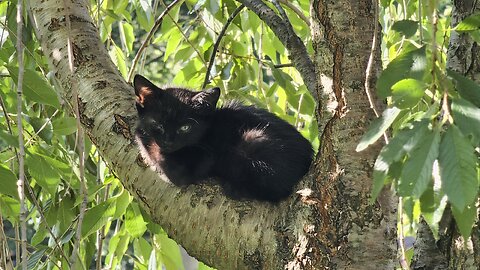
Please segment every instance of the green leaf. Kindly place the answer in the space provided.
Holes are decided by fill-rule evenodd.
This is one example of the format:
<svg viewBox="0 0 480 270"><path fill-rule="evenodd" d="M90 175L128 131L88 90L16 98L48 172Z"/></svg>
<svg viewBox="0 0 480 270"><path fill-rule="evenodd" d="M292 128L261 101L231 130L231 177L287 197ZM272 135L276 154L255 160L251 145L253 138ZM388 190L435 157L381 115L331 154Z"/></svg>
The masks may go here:
<svg viewBox="0 0 480 270"><path fill-rule="evenodd" d="M41 156L34 153L28 153L26 157L26 164L29 172L35 179L40 186L51 194L52 196L56 194L57 188L60 182L60 176L59 174L46 159Z"/></svg>
<svg viewBox="0 0 480 270"><path fill-rule="evenodd" d="M361 140L357 146L356 151L359 152L367 148L371 144L377 141L390 126L397 117L401 111L399 108L393 107L385 110L382 114L382 116L374 120L370 126L367 132L362 136Z"/></svg>
<svg viewBox="0 0 480 270"><path fill-rule="evenodd" d="M476 157L474 153L474 148L467 139L461 133L455 125L451 125L443 136L440 147L440 151L438 160L440 169L440 173L442 184L442 188L451 203L458 211L463 212L466 206L473 203L477 197L478 191L478 184L476 168Z"/></svg>
<svg viewBox="0 0 480 270"><path fill-rule="evenodd" d="M132 237L136 238L140 237L144 234L147 229L146 224L147 224L144 220L141 214L137 204L131 204L127 209L125 216L125 226L127 231Z"/></svg>
<svg viewBox="0 0 480 270"><path fill-rule="evenodd" d="M480 142L480 109L468 101L464 99L460 98L453 99L451 107L454 118L455 124L459 127L462 133L466 136L471 136L473 145L478 145Z"/></svg>
<svg viewBox="0 0 480 270"><path fill-rule="evenodd" d="M418 23L417 21L409 20L399 20L401 21L397 21L393 24L391 29L402 34L406 37L409 37L414 35L417 31L418 27Z"/></svg>
<svg viewBox="0 0 480 270"><path fill-rule="evenodd" d="M123 215L125 214L127 208L130 203L130 197L128 192L124 189L123 189L121 193L119 195L109 199L114 199L115 207L115 212L113 216L113 218L119 218Z"/></svg>
<svg viewBox="0 0 480 270"><path fill-rule="evenodd" d="M416 147L409 153L407 153L409 157L405 163L399 181L398 192L400 196L412 196L415 198L419 198L423 193L432 179L433 162L438 158L440 139L440 133L437 129L433 131L428 132L420 141L417 147Z"/></svg>
<svg viewBox="0 0 480 270"><path fill-rule="evenodd" d="M164 58L163 56L164 61L167 61L169 56L174 52L176 52L176 50L181 41L182 41L183 37L181 33L178 29L179 28L174 28L171 32L170 38L168 39L167 44L165 51Z"/></svg>
<svg viewBox="0 0 480 270"><path fill-rule="evenodd" d="M14 198L18 199L17 182L17 178L13 172L7 167L1 164L0 165L0 193L6 195L10 196Z"/></svg>
<svg viewBox="0 0 480 270"><path fill-rule="evenodd" d="M50 105L56 108L60 108L60 106L57 95L54 90L48 82L37 72L29 69L25 69L23 84L23 92L26 98L34 102ZM19 82L18 81L18 67L6 66L11 76L15 83Z"/></svg>
<svg viewBox="0 0 480 270"><path fill-rule="evenodd" d="M18 147L19 145L18 137L11 135L8 133L2 130L0 130L0 139L3 139L5 143L7 143L9 146Z"/></svg>
<svg viewBox="0 0 480 270"><path fill-rule="evenodd" d="M480 107L480 85L460 74L452 70L447 70L447 74L454 79L457 91L458 91L461 97L467 100L475 105L475 106Z"/></svg>
<svg viewBox="0 0 480 270"><path fill-rule="evenodd" d="M30 116L29 121L29 122L32 126L33 127L35 132L38 133L39 137L49 144L51 144L51 140L53 136L52 125L50 119L31 117Z"/></svg>
<svg viewBox="0 0 480 270"><path fill-rule="evenodd" d="M475 222L477 214L477 209L474 204L470 204L472 205L467 205L463 211L462 212L458 211L459 210L454 207L452 207L452 212L453 214L458 228L463 237L466 239L470 236L472 229L473 226Z"/></svg>
<svg viewBox="0 0 480 270"><path fill-rule="evenodd" d="M126 46L128 53L132 52L133 48L133 44L135 40L135 37L133 27L132 25L126 22L122 23L122 26L125 39ZM123 1L127 3L129 2L125 1Z"/></svg>
<svg viewBox="0 0 480 270"><path fill-rule="evenodd" d="M18 221L19 216L20 212L20 204L18 200L10 197L4 196L0 196L0 208L2 212L3 217L6 217L14 221Z"/></svg>
<svg viewBox="0 0 480 270"><path fill-rule="evenodd" d="M92 233L97 231L104 226L111 217L115 212L115 205L112 203L107 201L99 204L86 211L84 218L82 228L82 238L85 238Z"/></svg>
<svg viewBox="0 0 480 270"><path fill-rule="evenodd" d="M426 85L424 82L418 80L412 79L404 79L394 84L391 88L392 90L392 95L393 105L401 109L405 109L414 107L421 99L423 97Z"/></svg>
<svg viewBox="0 0 480 270"><path fill-rule="evenodd" d="M167 269L176 269L180 270L184 268L179 248L178 244L167 236L166 234L160 234L156 235L155 239L158 244L161 248L160 251L161 255L161 259L165 265Z"/></svg>
<svg viewBox="0 0 480 270"><path fill-rule="evenodd" d="M77 130L76 118L72 117L64 117L53 120L52 124L53 126L53 131L55 134L62 135L69 135L75 133Z"/></svg>
<svg viewBox="0 0 480 270"><path fill-rule="evenodd" d="M128 73L126 65L126 57L123 52L122 49L115 45L113 45L113 50L109 51L110 56L112 60L115 64L120 72L125 79Z"/></svg>
<svg viewBox="0 0 480 270"><path fill-rule="evenodd" d="M403 53L398 56L389 63L387 67L381 74L377 81L376 85L378 93L381 98L385 98L391 95L391 88L394 84L403 79L410 78L416 79L421 81L425 73L426 65L426 60L425 47L421 47L421 48Z"/></svg>
<svg viewBox="0 0 480 270"><path fill-rule="evenodd" d="M420 140L428 130L428 120L424 120L419 122L414 122L412 126L401 130L391 139L389 143L382 148L375 162L374 166L373 179L374 183L372 189L371 201L374 201L380 192L387 179L391 167L393 163L403 158L403 156L417 145Z"/></svg>
<svg viewBox="0 0 480 270"><path fill-rule="evenodd" d="M476 13L478 14L474 14L467 17L455 27L455 30L459 32L471 31L478 30L480 29L480 13Z"/></svg>

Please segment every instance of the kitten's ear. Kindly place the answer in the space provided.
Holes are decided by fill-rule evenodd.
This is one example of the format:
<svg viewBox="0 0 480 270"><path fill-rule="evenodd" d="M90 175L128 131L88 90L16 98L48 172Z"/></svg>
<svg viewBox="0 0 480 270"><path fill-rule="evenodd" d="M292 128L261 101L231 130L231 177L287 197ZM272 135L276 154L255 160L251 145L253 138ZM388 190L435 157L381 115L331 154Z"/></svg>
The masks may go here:
<svg viewBox="0 0 480 270"><path fill-rule="evenodd" d="M144 77L140 75L136 74L134 78L133 85L134 83L135 93L137 97L137 104L142 107L144 107L145 100L151 97L154 93L156 91L160 90L159 88L154 85L154 84Z"/></svg>
<svg viewBox="0 0 480 270"><path fill-rule="evenodd" d="M218 100L220 96L220 88L216 87L208 89L202 91L195 95L192 99L192 101L196 103L196 105L200 107L204 107L205 105L211 108L215 108Z"/></svg>

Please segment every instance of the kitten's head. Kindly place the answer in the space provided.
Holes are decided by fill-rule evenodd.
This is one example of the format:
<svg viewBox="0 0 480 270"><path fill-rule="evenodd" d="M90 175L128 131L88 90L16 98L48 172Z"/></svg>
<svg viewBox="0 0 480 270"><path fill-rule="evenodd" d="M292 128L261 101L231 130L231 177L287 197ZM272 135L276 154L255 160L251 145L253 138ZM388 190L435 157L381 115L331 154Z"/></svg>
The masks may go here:
<svg viewBox="0 0 480 270"><path fill-rule="evenodd" d="M220 89L216 87L199 92L195 92L180 88L159 88L142 76L136 75L134 79L134 87L137 98L136 105L139 116L139 122L137 128L137 134L142 137L153 140L160 146L161 152L166 153L170 153L178 150L186 146L192 145L198 142L210 125L210 117L214 111L220 95Z"/></svg>

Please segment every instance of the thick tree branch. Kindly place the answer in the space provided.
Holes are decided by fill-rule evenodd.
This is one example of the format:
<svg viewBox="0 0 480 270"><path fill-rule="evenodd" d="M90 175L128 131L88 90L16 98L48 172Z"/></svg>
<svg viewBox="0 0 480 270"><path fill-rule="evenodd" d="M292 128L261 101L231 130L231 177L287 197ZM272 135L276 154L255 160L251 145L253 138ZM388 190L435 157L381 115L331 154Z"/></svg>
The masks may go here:
<svg viewBox="0 0 480 270"><path fill-rule="evenodd" d="M239 202L226 199L220 192L218 187L210 184L196 185L181 189L162 181L163 176L146 167L139 157L138 150L133 138L133 130L137 115L134 106L133 88L126 83L112 62L104 46L100 41L97 29L90 16L86 0L67 0L71 9L67 12L71 22L71 31L66 25L63 10L59 13L59 0L32 0L31 9L38 26L39 39L52 71L63 89L62 96L69 101L78 103L81 122L88 136L95 144L110 167L114 169L124 185L150 215L154 221L161 225L169 235L188 250L190 254L209 264L221 269L283 269L286 264L300 254L306 254L308 251L296 247L305 237L305 228L316 227L310 224L314 220L310 206L304 204L297 194L292 195L291 199L276 205L257 202ZM74 58L74 73L68 72L68 64L67 41L71 36ZM308 178L301 185L309 186L313 185L313 178ZM78 99L73 93L78 93Z"/></svg>
<svg viewBox="0 0 480 270"><path fill-rule="evenodd" d="M285 20L279 16L268 6L260 0L236 0L243 4L259 16L259 18L267 24L287 49L290 54L289 58L299 72L307 88L316 100L320 101L317 95L317 84L314 65L308 54L305 46L300 38L296 34L292 26L289 21Z"/></svg>

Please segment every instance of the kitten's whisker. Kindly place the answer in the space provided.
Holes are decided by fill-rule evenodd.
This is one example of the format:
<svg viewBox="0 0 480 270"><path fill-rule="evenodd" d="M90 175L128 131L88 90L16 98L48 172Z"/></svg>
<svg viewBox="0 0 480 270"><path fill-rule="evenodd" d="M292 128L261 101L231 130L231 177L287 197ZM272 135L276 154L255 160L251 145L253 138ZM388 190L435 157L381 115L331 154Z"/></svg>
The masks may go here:
<svg viewBox="0 0 480 270"><path fill-rule="evenodd" d="M186 119L191 120L197 123L198 125L199 123L199 122L193 118L188 118Z"/></svg>

